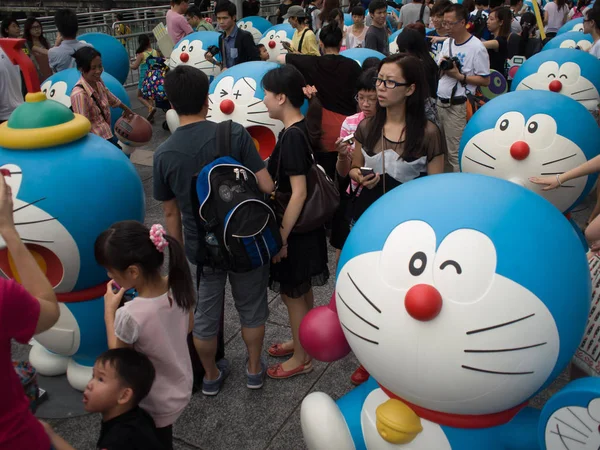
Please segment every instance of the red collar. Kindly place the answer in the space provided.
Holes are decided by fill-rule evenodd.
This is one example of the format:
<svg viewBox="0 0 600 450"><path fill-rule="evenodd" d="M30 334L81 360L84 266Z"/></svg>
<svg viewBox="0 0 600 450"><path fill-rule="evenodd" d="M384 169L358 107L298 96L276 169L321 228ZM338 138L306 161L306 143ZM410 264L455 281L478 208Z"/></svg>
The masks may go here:
<svg viewBox="0 0 600 450"><path fill-rule="evenodd" d="M106 292L106 281L98 285L87 289L65 293L58 293L56 294L58 302L67 303L72 303L86 301L98 298L103 297Z"/></svg>
<svg viewBox="0 0 600 450"><path fill-rule="evenodd" d="M413 404L399 397L380 384L382 390L391 398L396 399L401 401L411 408L419 417L441 425L459 428L487 428L504 424L508 422L523 408L529 403L527 401L522 404L510 409L496 413L481 415L463 415L440 412L427 409Z"/></svg>

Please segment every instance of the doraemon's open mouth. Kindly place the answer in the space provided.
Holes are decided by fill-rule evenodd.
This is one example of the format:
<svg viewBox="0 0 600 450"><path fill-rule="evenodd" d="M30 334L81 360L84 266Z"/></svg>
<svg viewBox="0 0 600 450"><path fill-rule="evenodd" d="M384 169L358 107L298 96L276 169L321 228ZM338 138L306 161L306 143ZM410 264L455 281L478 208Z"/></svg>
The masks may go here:
<svg viewBox="0 0 600 450"><path fill-rule="evenodd" d="M47 248L37 244L25 244L39 266L54 288L62 281L64 273L64 267L57 255ZM7 248L0 249L0 270L4 275L21 283L20 277L13 259Z"/></svg>
<svg viewBox="0 0 600 450"><path fill-rule="evenodd" d="M275 136L273 132L269 127L263 126L251 126L246 128L251 136L260 155L263 160L269 158L276 144L276 140Z"/></svg>

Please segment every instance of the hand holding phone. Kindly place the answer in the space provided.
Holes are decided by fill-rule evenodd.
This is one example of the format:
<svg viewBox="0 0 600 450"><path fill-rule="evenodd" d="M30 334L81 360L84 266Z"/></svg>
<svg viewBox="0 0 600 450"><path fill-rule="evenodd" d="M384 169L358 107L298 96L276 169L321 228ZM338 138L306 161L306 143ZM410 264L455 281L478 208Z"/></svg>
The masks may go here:
<svg viewBox="0 0 600 450"><path fill-rule="evenodd" d="M290 43L286 41L282 41L281 44L283 48L289 51L291 50L291 45Z"/></svg>
<svg viewBox="0 0 600 450"><path fill-rule="evenodd" d="M366 167L362 167L359 169L362 176L365 177L369 176L370 175L375 175L374 169Z"/></svg>
<svg viewBox="0 0 600 450"><path fill-rule="evenodd" d="M349 145L353 145L354 143L354 134L352 133L341 140L342 143L346 143Z"/></svg>

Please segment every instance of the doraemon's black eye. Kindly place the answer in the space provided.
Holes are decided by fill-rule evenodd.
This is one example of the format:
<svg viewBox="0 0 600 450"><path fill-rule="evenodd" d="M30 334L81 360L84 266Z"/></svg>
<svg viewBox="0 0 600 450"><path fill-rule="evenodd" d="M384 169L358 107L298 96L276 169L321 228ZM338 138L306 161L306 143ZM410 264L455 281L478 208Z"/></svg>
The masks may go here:
<svg viewBox="0 0 600 450"><path fill-rule="evenodd" d="M191 52L192 52L194 47L191 45L190 44L188 51Z"/></svg>
<svg viewBox="0 0 600 450"><path fill-rule="evenodd" d="M56 93L55 89L52 89L50 92L50 97L54 97L55 93Z"/></svg>
<svg viewBox="0 0 600 450"><path fill-rule="evenodd" d="M567 79L568 78L567 75L563 74L562 74L558 77L561 78Z"/></svg>
<svg viewBox="0 0 600 450"><path fill-rule="evenodd" d="M228 93L228 92L223 89L221 89L220 96L223 97L229 94Z"/></svg>
<svg viewBox="0 0 600 450"><path fill-rule="evenodd" d="M500 129L501 131L505 131L507 129L509 125L509 121L508 119L504 119L500 124Z"/></svg>
<svg viewBox="0 0 600 450"><path fill-rule="evenodd" d="M440 267L440 270L444 270L446 267L451 266L455 269L457 274L461 274L462 273L462 269L460 265L460 264L453 260L448 260L444 262L443 262Z"/></svg>
<svg viewBox="0 0 600 450"><path fill-rule="evenodd" d="M548 78L556 78L556 75L552 73L550 73L549 75L548 73Z"/></svg>
<svg viewBox="0 0 600 450"><path fill-rule="evenodd" d="M532 134L536 132L538 129L538 123L534 121L530 123L527 128L527 131Z"/></svg>
<svg viewBox="0 0 600 450"><path fill-rule="evenodd" d="M186 47L184 44L181 48L181 51L184 52L186 51Z"/></svg>
<svg viewBox="0 0 600 450"><path fill-rule="evenodd" d="M427 261L427 257L425 253L419 251L414 254L411 258L409 262L409 271L413 276L417 276L421 275L424 271L426 267Z"/></svg>

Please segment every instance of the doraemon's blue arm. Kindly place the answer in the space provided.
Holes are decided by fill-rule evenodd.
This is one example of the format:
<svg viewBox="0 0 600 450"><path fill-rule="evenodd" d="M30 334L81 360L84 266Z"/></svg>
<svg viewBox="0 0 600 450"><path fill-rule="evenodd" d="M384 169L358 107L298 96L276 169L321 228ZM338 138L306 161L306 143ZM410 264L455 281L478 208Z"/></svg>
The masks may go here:
<svg viewBox="0 0 600 450"><path fill-rule="evenodd" d="M379 387L378 383L371 376L366 382L351 391L336 402L341 411L345 419L355 444L356 450L366 450L366 445L363 436L361 424L361 412L364 402L370 393Z"/></svg>

